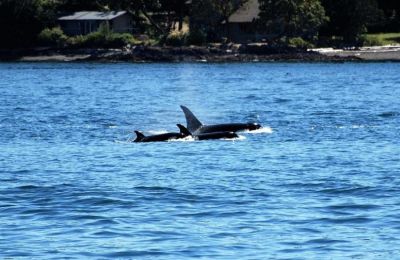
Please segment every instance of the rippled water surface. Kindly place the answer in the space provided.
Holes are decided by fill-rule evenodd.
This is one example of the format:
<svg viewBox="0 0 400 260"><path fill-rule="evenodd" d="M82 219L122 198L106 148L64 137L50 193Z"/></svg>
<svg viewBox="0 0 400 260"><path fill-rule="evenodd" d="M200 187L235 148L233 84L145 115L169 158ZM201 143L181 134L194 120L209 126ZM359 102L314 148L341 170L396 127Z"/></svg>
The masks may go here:
<svg viewBox="0 0 400 260"><path fill-rule="evenodd" d="M189 64L1 63L0 71L0 259L119 258L175 259L201 257L207 259L394 259L400 255L400 63L343 64L262 63L246 64ZM130 143L134 137L133 130L140 130L147 134L177 130L175 123L185 123L180 104L188 106L205 123L240 122L260 122L265 128L257 133L241 133L240 140L194 141L155 143Z"/></svg>

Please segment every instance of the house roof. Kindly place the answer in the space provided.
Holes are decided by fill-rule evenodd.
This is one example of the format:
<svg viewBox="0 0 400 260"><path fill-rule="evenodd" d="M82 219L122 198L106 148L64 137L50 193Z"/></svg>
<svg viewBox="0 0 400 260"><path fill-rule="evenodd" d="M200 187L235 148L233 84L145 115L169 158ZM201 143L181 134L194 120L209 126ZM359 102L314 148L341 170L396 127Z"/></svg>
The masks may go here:
<svg viewBox="0 0 400 260"><path fill-rule="evenodd" d="M248 1L244 3L241 7L228 18L228 22L233 23L245 23L252 22L253 20L258 18L260 12L258 0L248 0Z"/></svg>
<svg viewBox="0 0 400 260"><path fill-rule="evenodd" d="M127 13L126 11L112 11L106 12L86 11L79 11L81 12L76 12L69 15L58 18L58 20L111 20Z"/></svg>

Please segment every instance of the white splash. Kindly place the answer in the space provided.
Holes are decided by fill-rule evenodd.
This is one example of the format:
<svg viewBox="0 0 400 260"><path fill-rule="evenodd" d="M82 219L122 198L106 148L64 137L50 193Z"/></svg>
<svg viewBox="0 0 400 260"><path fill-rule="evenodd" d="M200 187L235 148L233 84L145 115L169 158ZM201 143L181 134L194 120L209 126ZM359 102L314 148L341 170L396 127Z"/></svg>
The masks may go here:
<svg viewBox="0 0 400 260"><path fill-rule="evenodd" d="M356 129L360 128L364 128L367 126L363 125L352 125L351 128Z"/></svg>
<svg viewBox="0 0 400 260"><path fill-rule="evenodd" d="M114 140L114 143L121 144L125 144L132 143L135 138L130 138L126 140Z"/></svg>
<svg viewBox="0 0 400 260"><path fill-rule="evenodd" d="M195 140L192 136L188 136L184 138L174 139L168 140L168 142L188 142L195 141Z"/></svg>
<svg viewBox="0 0 400 260"><path fill-rule="evenodd" d="M237 141L241 141L246 139L246 137L242 135L238 135L238 137L236 138L222 138L217 140L228 141L233 141L231 142Z"/></svg>
<svg viewBox="0 0 400 260"><path fill-rule="evenodd" d="M232 140L237 141L235 140L242 141L246 139L247 138L243 135L238 135L238 138L235 138ZM227 140L229 140L228 138Z"/></svg>
<svg viewBox="0 0 400 260"><path fill-rule="evenodd" d="M245 131L245 133L258 134L262 133L266 133L270 134L273 133L273 129L270 127L263 127L258 129L250 131Z"/></svg>

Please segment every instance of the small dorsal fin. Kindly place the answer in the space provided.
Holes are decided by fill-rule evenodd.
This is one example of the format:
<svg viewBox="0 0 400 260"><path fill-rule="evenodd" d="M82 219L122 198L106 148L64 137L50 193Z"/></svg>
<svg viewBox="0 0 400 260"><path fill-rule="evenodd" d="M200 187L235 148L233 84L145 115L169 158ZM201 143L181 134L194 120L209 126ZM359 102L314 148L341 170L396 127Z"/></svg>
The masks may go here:
<svg viewBox="0 0 400 260"><path fill-rule="evenodd" d="M180 124L177 124L178 128L180 129L180 133L186 136L190 136L192 135L187 128Z"/></svg>
<svg viewBox="0 0 400 260"><path fill-rule="evenodd" d="M193 133L201 127L203 126L202 124L190 110L186 107L182 105L181 104L181 109L182 109L185 115L186 120L187 124L187 129L192 133Z"/></svg>
<svg viewBox="0 0 400 260"><path fill-rule="evenodd" d="M137 136L135 140L134 141L134 142L138 142L142 140L144 138L145 138L144 134L139 131L133 131L135 132Z"/></svg>

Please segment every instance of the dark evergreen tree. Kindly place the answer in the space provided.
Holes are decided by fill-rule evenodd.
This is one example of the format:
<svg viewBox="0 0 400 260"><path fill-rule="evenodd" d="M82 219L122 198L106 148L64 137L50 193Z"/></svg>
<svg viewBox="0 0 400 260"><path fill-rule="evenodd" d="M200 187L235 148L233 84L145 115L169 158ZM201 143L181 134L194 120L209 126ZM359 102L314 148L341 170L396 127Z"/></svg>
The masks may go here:
<svg viewBox="0 0 400 260"><path fill-rule="evenodd" d="M382 16L382 12L378 7L376 0L322 0L322 3L331 21L320 31L325 35L331 35L342 36L345 43L353 44L357 43L361 35L367 32L367 26L379 22Z"/></svg>

